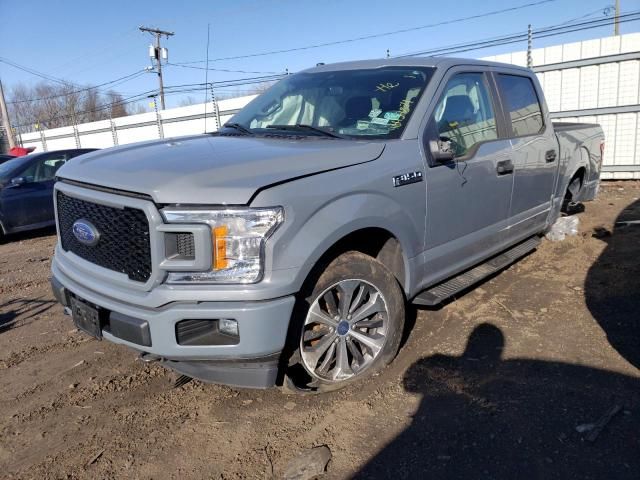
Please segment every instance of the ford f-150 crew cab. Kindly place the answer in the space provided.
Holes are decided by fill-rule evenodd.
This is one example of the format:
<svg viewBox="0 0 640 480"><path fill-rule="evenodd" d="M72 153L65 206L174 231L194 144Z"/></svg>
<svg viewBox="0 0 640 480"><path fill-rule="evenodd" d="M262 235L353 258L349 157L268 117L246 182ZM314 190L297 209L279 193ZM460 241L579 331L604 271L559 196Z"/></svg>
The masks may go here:
<svg viewBox="0 0 640 480"><path fill-rule="evenodd" d="M433 306L534 250L545 230L557 220L564 203L591 200L597 194L604 139L598 125L552 123L537 77L529 70L514 66L466 59L416 58L353 62L319 66L284 78L241 110L216 133L122 146L88 154L60 168L54 193L59 237L52 266L52 287L57 299L71 311L76 326L92 335L133 348L143 356L189 376L208 381L248 387L285 386L299 390L326 391L379 371L395 357L403 334L406 302Z"/></svg>

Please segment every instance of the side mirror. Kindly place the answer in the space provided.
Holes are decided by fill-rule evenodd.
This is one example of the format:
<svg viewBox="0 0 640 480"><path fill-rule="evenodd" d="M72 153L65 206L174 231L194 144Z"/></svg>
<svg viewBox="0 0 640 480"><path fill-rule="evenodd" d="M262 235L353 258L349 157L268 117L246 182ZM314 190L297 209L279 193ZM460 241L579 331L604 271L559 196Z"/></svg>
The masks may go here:
<svg viewBox="0 0 640 480"><path fill-rule="evenodd" d="M451 141L439 139L440 140L429 140L429 146L430 152L434 160L439 163L445 163L453 160L455 156L452 146Z"/></svg>
<svg viewBox="0 0 640 480"><path fill-rule="evenodd" d="M12 178L10 182L11 186L17 187L23 185L27 183L27 181L25 177L14 177L16 178Z"/></svg>

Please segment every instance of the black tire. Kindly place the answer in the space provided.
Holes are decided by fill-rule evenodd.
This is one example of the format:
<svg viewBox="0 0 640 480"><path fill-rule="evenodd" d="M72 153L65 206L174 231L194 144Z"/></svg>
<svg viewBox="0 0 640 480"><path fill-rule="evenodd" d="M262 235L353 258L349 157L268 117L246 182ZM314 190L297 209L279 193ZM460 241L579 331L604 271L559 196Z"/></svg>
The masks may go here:
<svg viewBox="0 0 640 480"><path fill-rule="evenodd" d="M350 251L335 258L301 295L293 315L288 342L289 352L283 384L286 391L300 393L320 393L339 389L379 372L395 358L402 338L405 319L405 302L403 293L394 275L381 262L360 252ZM325 370L318 368L312 372L310 366L309 351L316 349L316 345L325 340L330 346L326 352L342 350L342 358L350 362L344 370L339 369L337 355L332 372L340 370L338 379L321 378L318 373ZM328 297L336 299L333 305L334 313L346 311L352 314L332 316L336 323L334 327L312 320L319 317L315 314L323 305L328 309ZM312 339L306 344L304 338L321 335L321 340ZM324 363L330 353L325 353L323 357L318 357L318 362ZM354 285L358 285L348 294L339 293ZM375 338L375 350L369 348L368 342ZM357 320L362 315L371 310L376 312ZM344 323L354 322L345 332ZM350 373L344 372L353 372L350 378L342 378ZM341 303L341 298L347 300Z"/></svg>
<svg viewBox="0 0 640 480"><path fill-rule="evenodd" d="M584 208L583 206L578 200L582 187L582 179L579 175L575 175L570 181L566 192L561 211L566 214L570 215L583 212Z"/></svg>

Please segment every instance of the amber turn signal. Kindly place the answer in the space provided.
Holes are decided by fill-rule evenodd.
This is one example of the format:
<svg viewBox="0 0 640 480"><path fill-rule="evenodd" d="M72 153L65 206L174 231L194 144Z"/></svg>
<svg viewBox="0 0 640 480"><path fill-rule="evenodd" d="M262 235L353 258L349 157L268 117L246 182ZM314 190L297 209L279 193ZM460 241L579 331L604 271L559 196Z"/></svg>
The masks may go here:
<svg viewBox="0 0 640 480"><path fill-rule="evenodd" d="M216 226L212 231L213 251L214 249L213 264L212 266L214 270L219 270L227 268L228 264L226 255L227 249L227 242L226 238L228 234L228 226Z"/></svg>

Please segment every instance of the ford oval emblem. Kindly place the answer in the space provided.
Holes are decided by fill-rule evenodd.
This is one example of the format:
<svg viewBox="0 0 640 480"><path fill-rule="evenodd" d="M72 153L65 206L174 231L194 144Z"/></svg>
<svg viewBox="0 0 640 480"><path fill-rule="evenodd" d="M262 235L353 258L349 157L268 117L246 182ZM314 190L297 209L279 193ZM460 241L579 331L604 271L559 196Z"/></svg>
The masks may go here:
<svg viewBox="0 0 640 480"><path fill-rule="evenodd" d="M100 233L97 229L92 223L84 219L80 219L75 221L72 227L73 233L77 240L84 245L91 246L95 246L98 242L100 238Z"/></svg>

